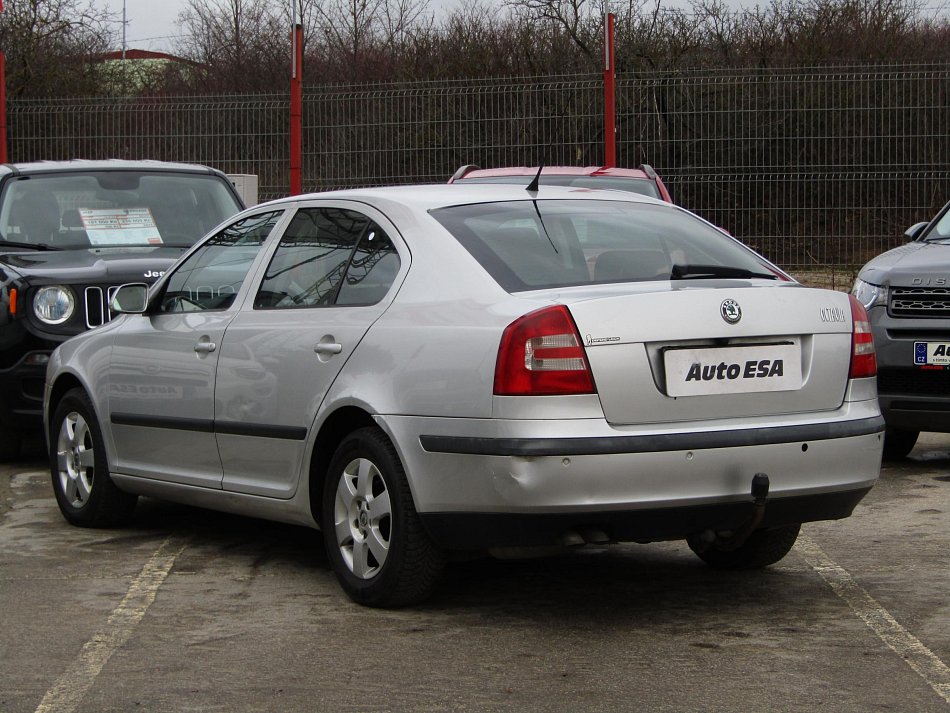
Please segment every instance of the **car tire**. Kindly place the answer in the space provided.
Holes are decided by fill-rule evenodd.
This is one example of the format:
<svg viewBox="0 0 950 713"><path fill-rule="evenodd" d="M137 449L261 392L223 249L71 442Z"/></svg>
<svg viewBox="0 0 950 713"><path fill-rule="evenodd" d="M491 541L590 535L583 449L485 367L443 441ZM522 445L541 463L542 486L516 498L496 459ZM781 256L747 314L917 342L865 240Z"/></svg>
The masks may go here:
<svg viewBox="0 0 950 713"><path fill-rule="evenodd" d="M913 449L919 436L919 431L899 429L888 426L885 428L883 451L883 459L889 461L899 460L905 458Z"/></svg>
<svg viewBox="0 0 950 713"><path fill-rule="evenodd" d="M790 551L796 540L800 531L800 523L768 529L754 531L745 542L734 550L718 550L714 545L705 549L695 546L693 541L689 540L689 546L699 558L711 566L722 569L759 569L778 562Z"/></svg>
<svg viewBox="0 0 950 713"><path fill-rule="evenodd" d="M353 601L371 607L397 607L418 603L430 595L442 571L444 556L427 534L415 509L407 478L393 446L383 432L375 427L358 429L344 439L333 456L324 485L321 520L328 557L342 588Z"/></svg>
<svg viewBox="0 0 950 713"><path fill-rule="evenodd" d="M19 432L2 428L0 431L0 462L9 462L14 461L20 456L22 438Z"/></svg>
<svg viewBox="0 0 950 713"><path fill-rule="evenodd" d="M58 505L65 519L73 525L84 527L110 527L127 522L135 507L137 497L120 490L111 479L101 430L93 407L86 393L78 388L68 392L59 403L50 422L50 466L53 488Z"/></svg>

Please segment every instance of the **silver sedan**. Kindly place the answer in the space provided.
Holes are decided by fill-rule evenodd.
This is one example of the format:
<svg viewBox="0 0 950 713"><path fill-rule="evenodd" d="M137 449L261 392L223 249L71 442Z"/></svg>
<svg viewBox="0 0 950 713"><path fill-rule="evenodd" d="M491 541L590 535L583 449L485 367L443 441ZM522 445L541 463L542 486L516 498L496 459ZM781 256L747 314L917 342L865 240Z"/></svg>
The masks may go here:
<svg viewBox="0 0 950 713"><path fill-rule="evenodd" d="M259 205L212 231L152 286L125 284L112 299L113 321L62 345L50 360L44 400L53 487L62 513L73 524L98 528L128 521L139 495L321 528L335 574L351 599L370 606L402 606L430 595L452 551L491 551L626 541L684 540L704 561L716 567L759 568L780 560L793 545L803 521L845 518L873 485L880 467L883 424L876 398L874 346L863 307L847 294L804 287L738 241L684 209L633 194L542 186L450 185L366 189L300 196Z"/></svg>

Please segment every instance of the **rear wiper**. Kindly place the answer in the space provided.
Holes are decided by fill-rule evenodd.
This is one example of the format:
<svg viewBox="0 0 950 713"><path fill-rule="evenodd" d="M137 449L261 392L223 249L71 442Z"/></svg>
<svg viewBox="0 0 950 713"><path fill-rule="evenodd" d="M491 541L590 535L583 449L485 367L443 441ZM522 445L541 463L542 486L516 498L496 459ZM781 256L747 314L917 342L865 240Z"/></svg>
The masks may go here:
<svg viewBox="0 0 950 713"><path fill-rule="evenodd" d="M673 264L670 280L727 278L750 279L754 278L765 279L778 279L777 275L765 272L757 272L742 268L718 265L684 264Z"/></svg>

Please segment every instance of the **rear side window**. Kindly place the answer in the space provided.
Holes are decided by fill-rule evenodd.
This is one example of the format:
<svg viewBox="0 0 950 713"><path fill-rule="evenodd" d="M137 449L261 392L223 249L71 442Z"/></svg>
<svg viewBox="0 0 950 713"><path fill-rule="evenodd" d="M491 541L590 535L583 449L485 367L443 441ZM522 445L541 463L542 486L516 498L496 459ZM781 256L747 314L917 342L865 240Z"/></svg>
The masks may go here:
<svg viewBox="0 0 950 713"><path fill-rule="evenodd" d="M275 309L345 305L374 305L386 295L400 266L399 257L390 239L378 224L359 212L336 208L304 208L297 212L281 239L263 279L254 303L254 309Z"/></svg>
<svg viewBox="0 0 950 713"><path fill-rule="evenodd" d="M774 276L764 260L739 242L685 211L670 206L616 201L525 200L457 206L433 210L432 214L473 256L500 285L509 292L566 286L623 282L663 281L680 274L693 274L696 266L720 268Z"/></svg>

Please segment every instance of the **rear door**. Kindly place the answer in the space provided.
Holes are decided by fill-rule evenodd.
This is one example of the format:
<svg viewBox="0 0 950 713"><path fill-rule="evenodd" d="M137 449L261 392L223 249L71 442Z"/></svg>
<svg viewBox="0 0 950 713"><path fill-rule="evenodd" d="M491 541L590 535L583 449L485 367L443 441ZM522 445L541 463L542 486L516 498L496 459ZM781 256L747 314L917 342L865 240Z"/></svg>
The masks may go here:
<svg viewBox="0 0 950 713"><path fill-rule="evenodd" d="M280 211L270 211L240 220L216 234L178 265L165 284L156 313L129 317L116 333L110 373L109 404L116 449L116 471L190 485L221 488L222 470L214 434L214 386L220 348L227 326L235 316L245 277L260 252L262 244L280 216Z"/></svg>
<svg viewBox="0 0 950 713"><path fill-rule="evenodd" d="M390 237L395 231L382 215L365 206L357 208L340 202L301 207L288 223L249 303L229 325L219 361L215 396L217 437L224 468L224 490L289 499L297 488L297 474L303 467L306 439L322 400L356 346L390 302L398 280L407 268Z"/></svg>

